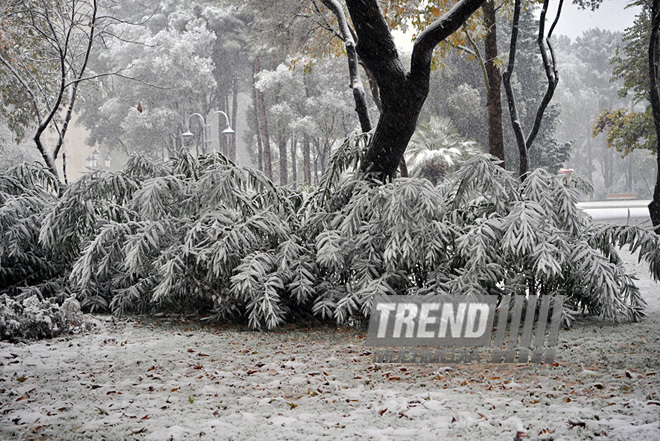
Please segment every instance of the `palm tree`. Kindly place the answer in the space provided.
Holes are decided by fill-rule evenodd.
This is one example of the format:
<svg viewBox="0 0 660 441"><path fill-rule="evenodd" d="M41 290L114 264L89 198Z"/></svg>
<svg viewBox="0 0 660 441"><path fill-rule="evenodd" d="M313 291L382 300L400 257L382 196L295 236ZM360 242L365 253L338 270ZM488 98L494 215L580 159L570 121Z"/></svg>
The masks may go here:
<svg viewBox="0 0 660 441"><path fill-rule="evenodd" d="M471 156L483 152L475 141L468 140L461 136L448 118L432 116L429 121L418 126L411 140L406 153L406 161L411 171L411 176L429 179L434 185L450 171Z"/></svg>

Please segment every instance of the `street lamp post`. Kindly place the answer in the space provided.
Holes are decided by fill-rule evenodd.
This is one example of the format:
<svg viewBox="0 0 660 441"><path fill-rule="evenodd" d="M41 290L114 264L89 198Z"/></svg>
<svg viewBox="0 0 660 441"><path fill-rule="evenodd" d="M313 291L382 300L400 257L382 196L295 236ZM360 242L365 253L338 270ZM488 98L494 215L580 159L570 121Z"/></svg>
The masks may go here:
<svg viewBox="0 0 660 441"><path fill-rule="evenodd" d="M194 136L190 130L190 121L193 116L197 116L201 120L202 130L202 141L205 147L207 142L206 137L207 126L206 122L204 118L201 114L197 113L192 113L194 114L189 115L187 119L187 131L181 135L182 139L189 139ZM196 145L196 155L199 156L199 147L200 146Z"/></svg>
<svg viewBox="0 0 660 441"><path fill-rule="evenodd" d="M202 121L202 142L205 147L204 151L210 144L211 140L208 139L211 125L212 118L216 115L221 114L225 117L226 123L226 127L221 134L230 135L236 133L231 127L228 115L222 111L217 110L210 112L206 120L200 113L194 113L188 116L187 121L187 131L180 136L185 140L190 139L194 136L190 129L190 121L193 116L197 116ZM199 149L196 145L196 153L199 157Z"/></svg>
<svg viewBox="0 0 660 441"><path fill-rule="evenodd" d="M86 162L86 167L89 172L82 172L84 173L100 171L104 169L107 171L109 171L111 167L111 158L109 154L108 154L103 161L104 168L101 167L99 163L99 159L100 152L96 149L91 156L87 157Z"/></svg>

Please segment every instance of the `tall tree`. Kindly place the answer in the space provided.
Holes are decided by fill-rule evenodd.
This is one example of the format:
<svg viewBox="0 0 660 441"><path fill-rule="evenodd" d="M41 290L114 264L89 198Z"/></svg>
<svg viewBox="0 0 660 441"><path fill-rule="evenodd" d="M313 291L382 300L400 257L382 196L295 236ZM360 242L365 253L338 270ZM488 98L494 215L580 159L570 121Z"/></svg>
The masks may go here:
<svg viewBox="0 0 660 441"><path fill-rule="evenodd" d="M543 0L538 29L537 42L547 81L547 88L536 110L534 120L528 132L526 134L520 115L517 101L512 84L512 76L514 71L517 52L521 13L522 9L522 0L515 0L509 48L509 58L506 69L502 76L508 104L510 118L519 154L519 175L523 180L529 168L529 152L540 130L544 114L552 98L558 82L558 74L554 52L550 40L554 29L559 19L564 0L559 1L556 17L550 27L549 31L545 34L546 18L550 0Z"/></svg>
<svg viewBox="0 0 660 441"><path fill-rule="evenodd" d="M626 29L623 40L627 43L614 59L615 64L614 77L623 80L623 86L619 92L621 97L633 94L633 102L642 105L646 104L646 109L640 112L630 111L625 108L605 112L600 115L594 126L594 134L607 130L607 143L626 153L634 148L646 148L656 153L657 168L656 181L653 193L653 201L648 205L652 222L655 228L660 227L660 98L658 94L658 67L660 56L659 30L660 24L660 8L658 0L634 0L628 4L642 7L632 27Z"/></svg>
<svg viewBox="0 0 660 441"><path fill-rule="evenodd" d="M460 0L445 14L429 26L420 34L413 47L410 71L406 71L397 52L391 33L376 0L345 0L358 37L357 52L365 66L373 75L379 87L382 110L376 129L361 167L362 172L374 174L379 180L387 180L393 178L416 126L418 116L428 93L433 51L438 44L459 29L462 24L483 4L485 0Z"/></svg>
<svg viewBox="0 0 660 441"><path fill-rule="evenodd" d="M99 18L97 0L43 1L21 0L8 0L0 10L2 27L0 34L0 67L5 75L11 77L17 92L28 100L30 117L22 119L18 124L34 123L36 128L33 138L36 147L51 173L59 179L59 174L56 162L62 150L64 141L72 116L80 84L90 78L86 76L88 64L93 47L98 38L103 35L103 23ZM43 138L46 131L57 133L55 145L46 146Z"/></svg>
<svg viewBox="0 0 660 441"><path fill-rule="evenodd" d="M648 55L648 69L650 90L649 93L649 99L651 106L656 138L656 146L657 176L652 201L649 205L650 216L657 233L660 234L660 93L658 89L658 82L660 58L660 0L653 0L651 8L651 28Z"/></svg>
<svg viewBox="0 0 660 441"><path fill-rule="evenodd" d="M262 150L263 170L268 178L272 179L272 162L271 155L270 136L268 128L268 122L264 94L255 84L255 91L256 101L257 125L260 131L260 135ZM255 73L255 81L257 76L261 71L260 58L256 56L254 69Z"/></svg>
<svg viewBox="0 0 660 441"><path fill-rule="evenodd" d="M495 0L487 0L482 8L484 23L486 30L484 39L485 57L484 64L486 76L487 102L488 127L489 139L489 153L503 160L501 166L505 168L504 139L502 121L501 78L500 68L497 64L497 58L499 53L497 43L497 20L495 4Z"/></svg>

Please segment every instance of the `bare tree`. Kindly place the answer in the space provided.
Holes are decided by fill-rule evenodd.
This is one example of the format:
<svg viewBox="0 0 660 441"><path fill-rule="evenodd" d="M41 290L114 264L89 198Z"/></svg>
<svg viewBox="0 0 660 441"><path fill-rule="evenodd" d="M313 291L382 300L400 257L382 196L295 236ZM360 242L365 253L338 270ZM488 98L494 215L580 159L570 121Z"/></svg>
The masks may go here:
<svg viewBox="0 0 660 441"><path fill-rule="evenodd" d="M99 35L99 13L97 0L71 0L62 2L45 0L10 0L2 11L4 15L0 19L9 28L17 31L11 45L3 45L0 51L0 66L15 78L16 82L29 99L36 126L34 142L51 173L59 179L56 161L60 153L71 120L79 86L82 82L99 76L86 77L86 72L92 48ZM42 138L47 129L57 133L55 146L46 146Z"/></svg>
<svg viewBox="0 0 660 441"><path fill-rule="evenodd" d="M537 41L539 48L548 84L547 89L537 109L533 125L527 136L525 133L519 115L515 96L511 82L513 71L514 71L522 0L514 0L514 14L512 22L508 65L502 76L512 125L518 147L520 159L519 164L519 173L522 180L527 173L529 164L528 153L539 132L544 114L552 98L559 80L554 53L550 40L554 29L559 19L563 4L563 0L559 1L557 13L546 37L545 24L549 0L544 0L540 17Z"/></svg>

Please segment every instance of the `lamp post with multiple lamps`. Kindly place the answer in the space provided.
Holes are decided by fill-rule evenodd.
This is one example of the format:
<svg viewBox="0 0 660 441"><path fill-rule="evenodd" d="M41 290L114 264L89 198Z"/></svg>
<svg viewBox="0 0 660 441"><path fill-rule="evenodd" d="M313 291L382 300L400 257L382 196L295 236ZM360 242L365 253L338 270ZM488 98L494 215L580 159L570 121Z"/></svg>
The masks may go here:
<svg viewBox="0 0 660 441"><path fill-rule="evenodd" d="M97 171L106 170L106 171L110 170L111 164L111 158L108 154L103 161L103 168L99 164L99 156L100 154L98 150L95 150L91 156L86 159L86 167L89 172L93 172Z"/></svg>
<svg viewBox="0 0 660 441"><path fill-rule="evenodd" d="M200 113L194 113L188 116L187 121L187 131L181 135L183 141L190 139L194 136L190 129L190 121L193 116L200 118L202 125L202 141L205 151L207 146L208 148L211 141L209 138L209 131L212 123L206 121L211 121L214 116L221 114L225 117L226 123L226 127L221 133L225 135L232 135L236 132L231 127L230 121L228 116L224 111L215 110L207 116L206 120ZM199 157L199 147L197 144L196 149L196 153Z"/></svg>

